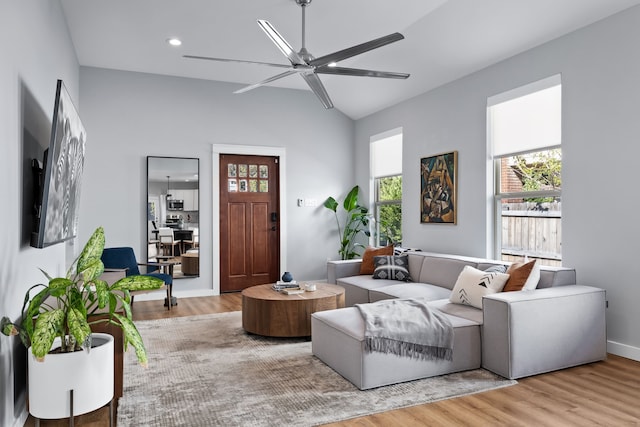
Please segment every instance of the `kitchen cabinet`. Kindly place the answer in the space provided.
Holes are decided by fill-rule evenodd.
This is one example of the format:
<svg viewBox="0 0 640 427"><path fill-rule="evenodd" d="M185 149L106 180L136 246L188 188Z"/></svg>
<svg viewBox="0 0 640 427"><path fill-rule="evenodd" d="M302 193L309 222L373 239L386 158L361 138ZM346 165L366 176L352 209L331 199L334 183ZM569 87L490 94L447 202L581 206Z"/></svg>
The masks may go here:
<svg viewBox="0 0 640 427"><path fill-rule="evenodd" d="M184 211L197 211L199 208L199 203L198 190L171 189L172 199L183 200L184 202Z"/></svg>
<svg viewBox="0 0 640 427"><path fill-rule="evenodd" d="M180 199L184 201L184 211L198 211L198 190L178 190L178 194L180 195Z"/></svg>
<svg viewBox="0 0 640 427"><path fill-rule="evenodd" d="M170 192L171 194L171 199L178 200L184 200L184 194L185 190L172 189Z"/></svg>

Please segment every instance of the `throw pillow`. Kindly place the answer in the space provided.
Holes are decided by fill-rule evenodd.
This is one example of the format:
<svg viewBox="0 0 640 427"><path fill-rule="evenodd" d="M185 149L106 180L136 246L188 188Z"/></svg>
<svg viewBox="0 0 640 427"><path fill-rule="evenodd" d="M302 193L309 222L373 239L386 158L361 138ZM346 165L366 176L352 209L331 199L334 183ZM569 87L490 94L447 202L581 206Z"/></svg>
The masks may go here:
<svg viewBox="0 0 640 427"><path fill-rule="evenodd" d="M507 266L505 265L495 265L490 267L489 267L484 270L485 272L489 272L506 273L507 271Z"/></svg>
<svg viewBox="0 0 640 427"><path fill-rule="evenodd" d="M505 285L503 291L506 292L535 289L540 277L539 267L536 268L536 260L525 263L520 263L522 262L512 264L507 271L509 275L509 279Z"/></svg>
<svg viewBox="0 0 640 427"><path fill-rule="evenodd" d="M385 256L394 254L393 244L382 248L367 247L364 252L362 257L362 261L360 269L360 275L369 274L373 274L375 268L374 263L374 256Z"/></svg>
<svg viewBox="0 0 640 427"><path fill-rule="evenodd" d="M389 279L410 282L411 280L408 268L408 255L403 255L399 256L378 256L374 257L374 261L375 267L373 275L373 279Z"/></svg>
<svg viewBox="0 0 640 427"><path fill-rule="evenodd" d="M450 296L450 302L460 304L472 306L481 309L483 296L501 292L510 275L503 273L482 271L470 266L465 266L458 278Z"/></svg>

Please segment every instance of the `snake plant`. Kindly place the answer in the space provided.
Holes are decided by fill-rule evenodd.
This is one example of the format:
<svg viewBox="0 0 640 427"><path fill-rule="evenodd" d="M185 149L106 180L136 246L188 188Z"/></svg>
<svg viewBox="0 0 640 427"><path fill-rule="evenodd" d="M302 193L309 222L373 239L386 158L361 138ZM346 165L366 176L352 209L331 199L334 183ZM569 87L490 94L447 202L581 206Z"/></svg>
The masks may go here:
<svg viewBox="0 0 640 427"><path fill-rule="evenodd" d="M147 365L146 351L141 337L132 320L130 291L158 289L164 285L163 281L157 278L140 275L125 277L110 285L99 278L105 270L101 258L105 243L104 228L98 227L88 241L80 255L72 264L65 277L53 278L43 271L48 281L48 285L38 284L31 287L26 293L23 303L21 321L14 323L7 317L3 317L0 323L1 332L6 335L19 335L27 349L30 345L36 360L43 361L46 355L51 352L56 337L60 337L61 346L59 351L64 352L74 351L84 348L88 351L91 344L91 324L109 323L120 327L123 331L125 351L129 343L133 346L139 363L143 366Z"/></svg>

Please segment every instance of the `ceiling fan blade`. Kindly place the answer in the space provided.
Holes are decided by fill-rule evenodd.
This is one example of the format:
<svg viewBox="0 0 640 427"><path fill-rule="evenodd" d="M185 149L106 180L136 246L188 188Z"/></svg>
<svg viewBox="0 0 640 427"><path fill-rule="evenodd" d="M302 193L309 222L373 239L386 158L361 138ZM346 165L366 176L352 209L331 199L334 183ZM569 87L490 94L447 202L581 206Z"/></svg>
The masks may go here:
<svg viewBox="0 0 640 427"><path fill-rule="evenodd" d="M264 20L257 20L258 23L263 30L269 37L272 41L281 51L289 60L293 65L307 65L306 63L291 46L277 31L268 21Z"/></svg>
<svg viewBox="0 0 640 427"><path fill-rule="evenodd" d="M336 63L340 61L363 53L386 45L400 40L405 39L403 35L397 32L389 35L354 46L326 55L314 59L309 61L309 65L318 67L326 65L330 63Z"/></svg>
<svg viewBox="0 0 640 427"><path fill-rule="evenodd" d="M324 86L317 75L314 73L301 73L301 75L318 98L326 109L330 109L333 108L333 104Z"/></svg>
<svg viewBox="0 0 640 427"><path fill-rule="evenodd" d="M291 68L291 65L279 64L262 62L254 61L242 60L219 58L202 56L190 55L183 55L184 58L205 60L223 62L242 63L260 65L264 65L273 67L286 68Z"/></svg>
<svg viewBox="0 0 640 427"><path fill-rule="evenodd" d="M350 68L340 67L335 67L324 66L320 67L317 67L315 71L316 73L341 75L353 76L374 77L386 78L405 79L411 75L407 73L391 72L380 71L361 69Z"/></svg>
<svg viewBox="0 0 640 427"><path fill-rule="evenodd" d="M295 70L290 70L277 75L273 76L262 81L242 88L233 93L236 94L243 93L256 88L262 86L266 84L293 74L299 73Z"/></svg>

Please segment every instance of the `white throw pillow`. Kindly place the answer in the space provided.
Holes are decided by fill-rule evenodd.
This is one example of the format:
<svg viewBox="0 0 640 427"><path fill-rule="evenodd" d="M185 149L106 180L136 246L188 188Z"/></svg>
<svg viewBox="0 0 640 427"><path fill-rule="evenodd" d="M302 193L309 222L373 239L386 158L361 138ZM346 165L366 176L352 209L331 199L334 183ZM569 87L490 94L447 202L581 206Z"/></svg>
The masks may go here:
<svg viewBox="0 0 640 427"><path fill-rule="evenodd" d="M482 271L470 266L465 266L458 278L450 296L450 302L460 304L472 306L481 309L483 296L501 292L510 276L504 273Z"/></svg>
<svg viewBox="0 0 640 427"><path fill-rule="evenodd" d="M540 267L537 262L536 262L525 283L523 287L523 290L532 290L536 289L540 279L541 274L540 271Z"/></svg>

